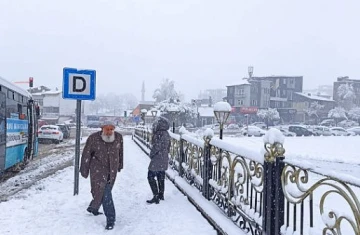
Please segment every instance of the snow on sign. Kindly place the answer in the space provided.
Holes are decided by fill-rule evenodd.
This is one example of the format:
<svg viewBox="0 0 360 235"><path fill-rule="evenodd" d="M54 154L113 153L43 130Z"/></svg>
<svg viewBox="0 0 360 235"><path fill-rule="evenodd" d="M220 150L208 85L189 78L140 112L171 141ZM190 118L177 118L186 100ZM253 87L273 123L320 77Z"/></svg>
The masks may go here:
<svg viewBox="0 0 360 235"><path fill-rule="evenodd" d="M96 70L80 70L73 68L63 68L63 99L90 100L94 100L95 98L96 75Z"/></svg>

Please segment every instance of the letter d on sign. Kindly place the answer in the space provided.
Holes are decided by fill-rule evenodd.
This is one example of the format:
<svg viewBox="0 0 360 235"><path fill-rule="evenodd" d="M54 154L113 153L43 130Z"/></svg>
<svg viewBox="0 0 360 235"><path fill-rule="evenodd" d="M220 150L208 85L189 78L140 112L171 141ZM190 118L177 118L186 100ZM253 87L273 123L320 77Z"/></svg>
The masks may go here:
<svg viewBox="0 0 360 235"><path fill-rule="evenodd" d="M86 88L86 80L82 77L78 76L74 76L73 79L73 92L83 92Z"/></svg>

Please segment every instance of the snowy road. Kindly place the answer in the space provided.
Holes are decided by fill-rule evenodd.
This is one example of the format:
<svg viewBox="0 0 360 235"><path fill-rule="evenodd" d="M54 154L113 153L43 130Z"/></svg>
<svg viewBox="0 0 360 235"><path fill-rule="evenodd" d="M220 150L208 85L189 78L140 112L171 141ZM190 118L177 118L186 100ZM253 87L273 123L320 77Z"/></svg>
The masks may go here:
<svg viewBox="0 0 360 235"><path fill-rule="evenodd" d="M187 198L176 189L170 181L166 180L165 200L158 205L147 205L145 201L152 196L147 181L147 167L149 159L135 144L129 137L125 137L125 155L124 170L119 174L113 190L113 194L117 215L117 222L113 231L106 231L106 234L149 235L155 234L160 235L164 234L185 235L193 234L204 235L216 234L216 232L194 207L188 202ZM0 234L35 234L39 235L76 234L104 234L105 219L103 215L96 217L89 214L85 211L91 198L90 193L90 184L88 179L80 178L80 192L78 196L72 196L73 190L73 167L69 167L44 180L39 181L35 185L12 196L9 201L0 203Z"/></svg>

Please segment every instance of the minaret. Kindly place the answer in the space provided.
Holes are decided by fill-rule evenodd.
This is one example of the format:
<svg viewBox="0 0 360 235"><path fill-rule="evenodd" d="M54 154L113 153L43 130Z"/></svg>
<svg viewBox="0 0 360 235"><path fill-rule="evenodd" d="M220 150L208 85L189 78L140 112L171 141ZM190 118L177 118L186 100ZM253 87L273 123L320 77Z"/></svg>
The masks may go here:
<svg viewBox="0 0 360 235"><path fill-rule="evenodd" d="M142 91L141 101L145 101L145 84L143 80L142 87L141 93Z"/></svg>

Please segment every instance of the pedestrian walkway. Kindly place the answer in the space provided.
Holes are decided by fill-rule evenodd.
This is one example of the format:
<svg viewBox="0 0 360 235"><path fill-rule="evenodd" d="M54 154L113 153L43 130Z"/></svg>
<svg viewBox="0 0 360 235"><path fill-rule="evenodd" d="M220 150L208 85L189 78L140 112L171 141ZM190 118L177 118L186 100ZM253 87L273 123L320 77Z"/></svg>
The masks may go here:
<svg viewBox="0 0 360 235"><path fill-rule="evenodd" d="M179 235L188 235L192 234L203 235L217 234L215 230L187 199L170 181L166 179L165 201L161 201L159 205L148 205L145 201L152 197L147 180L147 168L149 161L148 156L137 147L130 137L124 137L124 170L119 174L113 189L113 196L117 214L117 221L113 231L105 231L105 217L101 215L96 217L85 211L91 199L89 179L80 178L80 186L79 195L73 197L73 167L67 168L45 179L28 189L20 192L6 202L0 203L0 234L28 234L32 235L83 234L115 234L138 235L166 235L170 234Z"/></svg>

